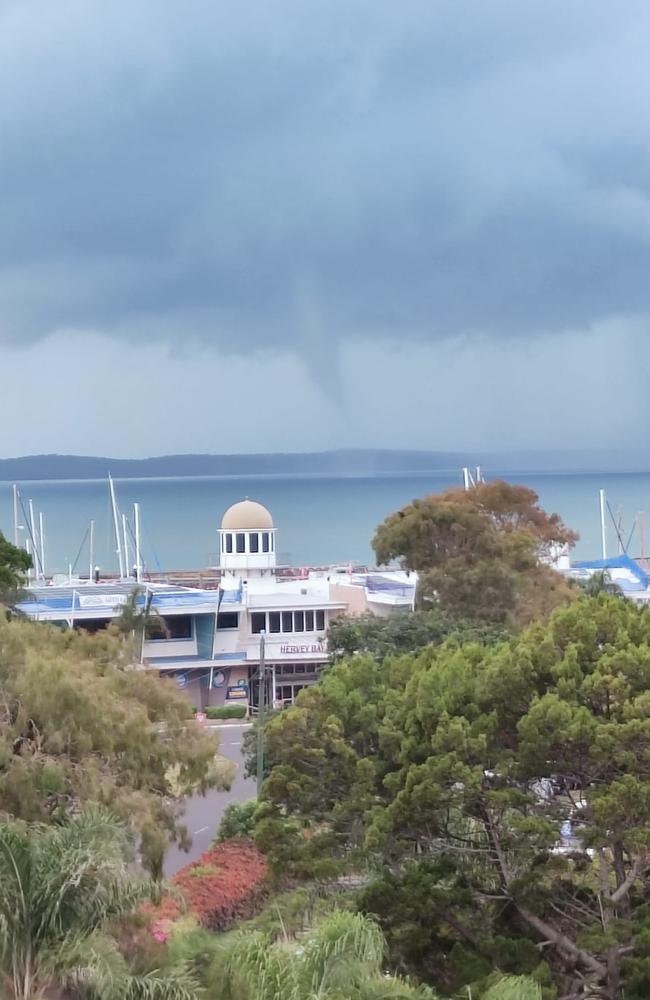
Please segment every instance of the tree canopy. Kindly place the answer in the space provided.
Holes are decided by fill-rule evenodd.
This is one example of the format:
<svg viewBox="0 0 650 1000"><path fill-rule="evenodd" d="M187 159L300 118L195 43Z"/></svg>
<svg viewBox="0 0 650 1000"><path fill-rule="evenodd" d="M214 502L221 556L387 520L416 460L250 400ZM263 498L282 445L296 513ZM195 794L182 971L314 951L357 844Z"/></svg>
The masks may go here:
<svg viewBox="0 0 650 1000"><path fill-rule="evenodd" d="M470 490L452 489L417 500L391 515L378 528L372 541L378 563L385 564L398 559L406 569L419 572L419 601L425 607L434 603L444 610L458 616L490 621L523 624L546 615L557 605L568 600L569 587L544 561L558 546L573 545L578 537L564 525L557 514L548 514L539 506L538 497L530 488L497 481L480 484Z"/></svg>
<svg viewBox="0 0 650 1000"><path fill-rule="evenodd" d="M219 765L217 737L196 727L186 700L168 683L149 671L133 669L130 645L106 631L91 635L20 620L8 621L0 612L0 815L31 821L58 820L77 811L82 804L93 802L111 807L140 834L143 859L152 870L159 870L169 837L185 836L175 805L178 796L228 782L231 772Z"/></svg>
<svg viewBox="0 0 650 1000"><path fill-rule="evenodd" d="M334 664L318 686L302 691L296 705L270 719L265 736L270 773L257 814L256 837L278 873L331 877L347 869L377 874L364 892L365 906L381 919L398 966L451 993L467 981L486 981L492 970L533 974L551 996L602 996L611 1000L641 998L650 995L650 898L646 886L650 855L650 611L608 595L578 600L504 643L490 647L452 642L411 655L389 656L381 663L364 655Z"/></svg>
<svg viewBox="0 0 650 1000"><path fill-rule="evenodd" d="M380 660L389 654L413 652L431 644L439 644L451 637L459 641L479 641L489 643L505 638L507 633L503 625L466 620L453 615L437 607L425 610L405 611L382 617L369 613L361 615L341 615L329 623L327 634L329 659L333 662L360 653L367 653Z"/></svg>
<svg viewBox="0 0 650 1000"><path fill-rule="evenodd" d="M10 603L16 599L25 581L25 574L32 566L31 556L23 549L17 547L10 543L0 530L0 602Z"/></svg>

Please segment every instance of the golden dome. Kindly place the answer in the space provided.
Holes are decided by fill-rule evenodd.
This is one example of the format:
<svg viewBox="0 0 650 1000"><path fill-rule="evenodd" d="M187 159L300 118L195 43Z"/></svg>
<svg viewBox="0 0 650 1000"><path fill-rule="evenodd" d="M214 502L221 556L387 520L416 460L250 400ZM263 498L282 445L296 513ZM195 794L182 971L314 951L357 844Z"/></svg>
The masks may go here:
<svg viewBox="0 0 650 1000"><path fill-rule="evenodd" d="M230 506L223 515L221 526L221 530L230 531L249 531L270 530L274 528L273 519L267 508L260 503L247 498Z"/></svg>

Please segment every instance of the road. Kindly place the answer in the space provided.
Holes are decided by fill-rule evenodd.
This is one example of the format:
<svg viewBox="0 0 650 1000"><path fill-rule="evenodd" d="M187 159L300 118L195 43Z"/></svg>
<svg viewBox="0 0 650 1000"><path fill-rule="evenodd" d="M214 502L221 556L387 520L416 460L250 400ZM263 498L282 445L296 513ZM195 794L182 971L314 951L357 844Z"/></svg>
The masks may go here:
<svg viewBox="0 0 650 1000"><path fill-rule="evenodd" d="M197 859L209 846L217 830L225 808L232 802L242 802L253 798L256 793L256 783L254 779L243 777L244 764L241 751L243 734L250 724L230 724L217 726L220 742L220 753L235 763L237 770L231 789L227 792L212 791L203 796L194 796L186 800L185 813L183 819L192 838L192 846L189 852L181 851L176 844L170 846L165 861L165 876L170 877L189 862Z"/></svg>

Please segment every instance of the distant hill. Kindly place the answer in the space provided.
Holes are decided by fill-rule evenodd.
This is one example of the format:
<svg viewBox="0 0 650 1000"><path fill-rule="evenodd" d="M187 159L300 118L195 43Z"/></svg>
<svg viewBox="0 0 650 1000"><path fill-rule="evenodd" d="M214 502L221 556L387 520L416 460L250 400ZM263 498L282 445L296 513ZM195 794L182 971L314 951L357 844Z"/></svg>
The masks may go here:
<svg viewBox="0 0 650 1000"><path fill-rule="evenodd" d="M293 474L316 474L338 476L395 474L413 472L460 471L463 466L481 464L488 474L496 472L534 472L641 471L650 465L618 453L594 452L539 452L470 453L358 449L309 453L251 454L227 455L185 454L136 459L59 455L40 455L0 459L0 481L23 482L31 480L80 479L102 479L110 473L117 478L149 478L158 477Z"/></svg>

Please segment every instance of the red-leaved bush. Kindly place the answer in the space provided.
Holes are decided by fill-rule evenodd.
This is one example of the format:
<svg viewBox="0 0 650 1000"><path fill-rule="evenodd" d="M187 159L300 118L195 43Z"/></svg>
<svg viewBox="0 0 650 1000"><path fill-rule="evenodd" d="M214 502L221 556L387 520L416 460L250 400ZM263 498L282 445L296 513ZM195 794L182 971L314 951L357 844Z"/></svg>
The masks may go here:
<svg viewBox="0 0 650 1000"><path fill-rule="evenodd" d="M186 901L187 910L207 929L221 931L229 929L236 921L250 918L257 912L265 896L266 861L252 843L242 840L230 840L213 846L196 861L186 866L171 879L172 885L181 891ZM181 915L182 907L175 898L168 896L156 907L148 909L152 919L152 932L158 941L165 940L170 922Z"/></svg>

